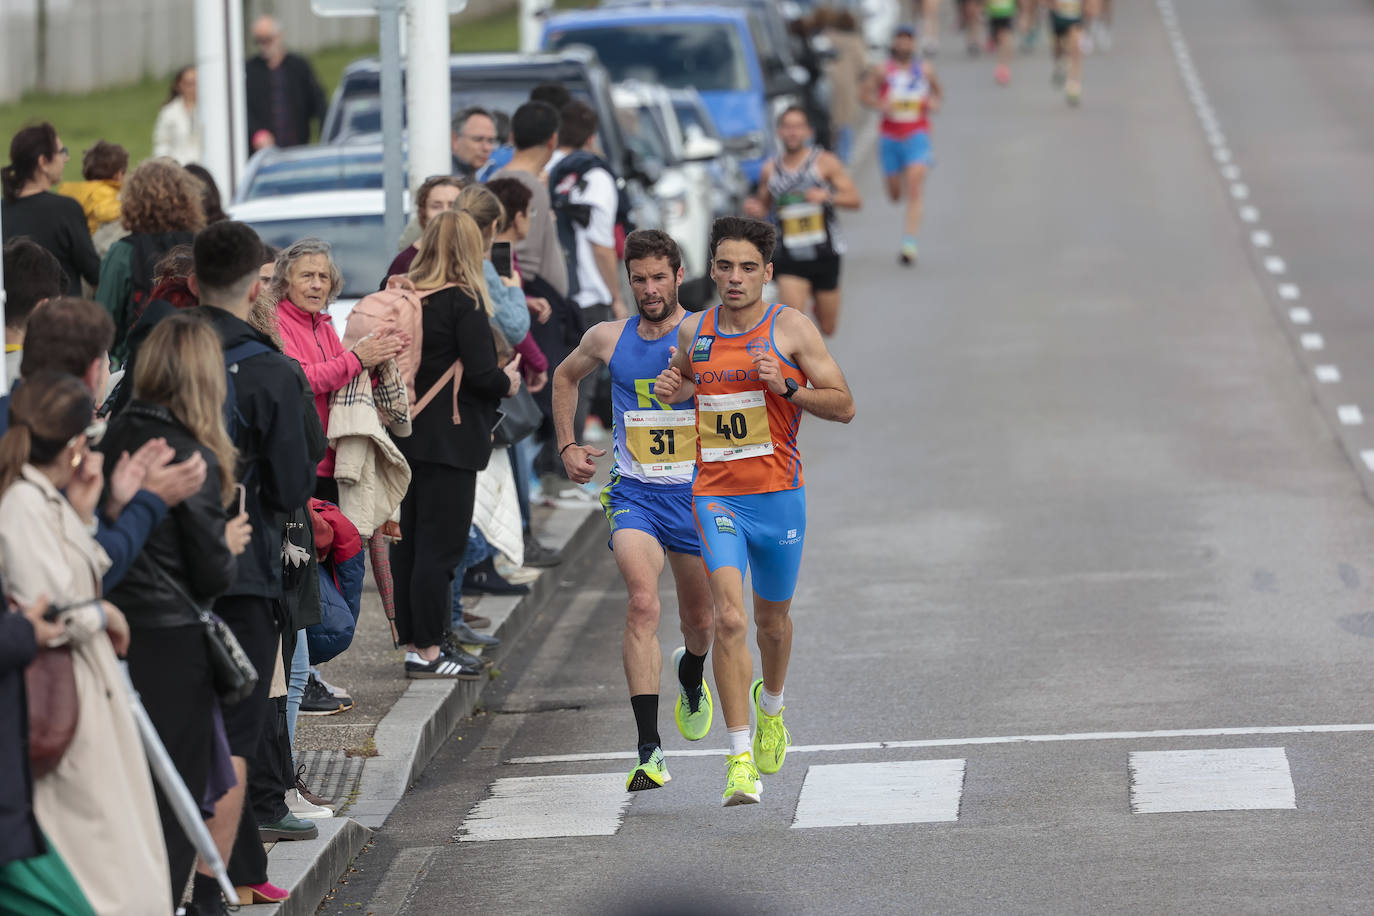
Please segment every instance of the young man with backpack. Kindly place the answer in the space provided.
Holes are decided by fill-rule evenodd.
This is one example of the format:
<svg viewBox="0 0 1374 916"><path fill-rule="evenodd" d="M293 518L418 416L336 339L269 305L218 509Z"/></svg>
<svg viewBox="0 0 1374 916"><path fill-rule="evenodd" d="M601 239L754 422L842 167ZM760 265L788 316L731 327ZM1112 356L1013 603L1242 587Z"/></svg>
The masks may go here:
<svg viewBox="0 0 1374 916"><path fill-rule="evenodd" d="M280 632L284 624L282 550L285 518L306 507L314 491L316 464L323 455L323 438L298 365L246 321L261 288L258 272L264 260L262 243L256 233L242 222L224 221L200 231L194 242L195 275L190 282L201 304L198 310L216 330L223 343L229 388L226 410L231 436L239 454L238 477L245 486L244 502L252 528L251 544L239 560L234 585L214 604L215 613L226 621L259 672L271 672L281 648ZM263 886L267 884L266 859L252 812L244 803L248 759L255 756L267 718L269 678L263 677L250 697L222 711L238 783L217 805L209 826L220 848L226 851L236 832L240 835L229 868L236 885ZM198 874L194 897L216 894L213 880Z"/></svg>
<svg viewBox="0 0 1374 916"><path fill-rule="evenodd" d="M579 308L582 328L628 317L628 311L621 295L616 230L620 215L620 195L611 169L599 152L597 113L581 100L572 100L560 112L559 151L549 165L549 190L560 239L568 267L569 295ZM602 370L582 378L573 433L581 439L589 412L595 411L599 416L609 416L609 376Z"/></svg>

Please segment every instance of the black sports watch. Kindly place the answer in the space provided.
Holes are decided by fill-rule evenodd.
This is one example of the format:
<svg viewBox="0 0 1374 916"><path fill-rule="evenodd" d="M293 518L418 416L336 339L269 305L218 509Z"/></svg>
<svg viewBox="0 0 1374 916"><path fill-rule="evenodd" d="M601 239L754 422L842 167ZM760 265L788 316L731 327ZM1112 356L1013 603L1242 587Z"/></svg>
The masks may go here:
<svg viewBox="0 0 1374 916"><path fill-rule="evenodd" d="M788 377L785 381L786 392L780 396L786 400L791 400L800 387L798 383L795 379Z"/></svg>

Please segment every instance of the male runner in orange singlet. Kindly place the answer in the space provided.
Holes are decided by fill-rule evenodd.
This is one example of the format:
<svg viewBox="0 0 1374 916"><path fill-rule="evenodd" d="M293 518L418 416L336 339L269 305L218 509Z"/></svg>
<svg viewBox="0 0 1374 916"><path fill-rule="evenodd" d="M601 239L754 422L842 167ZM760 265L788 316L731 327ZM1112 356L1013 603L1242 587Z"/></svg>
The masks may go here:
<svg viewBox="0 0 1374 916"><path fill-rule="evenodd" d="M759 802L762 785L758 774L778 772L791 739L783 721L783 691L793 632L789 612L800 567L806 522L805 493L797 435L802 411L845 424L855 416L853 399L843 375L814 324L796 309L762 301L763 286L771 277L776 234L771 223L741 217L722 217L714 222L711 241L711 271L721 297L720 305L681 322L677 349L654 385L655 398L673 404L695 396L699 445L693 493L694 511L714 601L716 636L712 659L718 694L730 740L724 806ZM743 573L752 567L754 615L764 677L753 681L753 663L746 642L748 623L743 596ZM750 743L750 705L755 709L757 729Z"/></svg>

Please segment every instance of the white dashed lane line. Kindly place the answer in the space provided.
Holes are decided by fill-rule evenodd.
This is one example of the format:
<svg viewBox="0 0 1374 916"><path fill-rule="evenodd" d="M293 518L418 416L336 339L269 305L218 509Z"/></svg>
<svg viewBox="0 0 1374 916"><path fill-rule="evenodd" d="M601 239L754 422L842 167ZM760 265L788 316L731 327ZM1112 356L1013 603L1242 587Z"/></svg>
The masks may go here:
<svg viewBox="0 0 1374 916"><path fill-rule="evenodd" d="M1252 190L1241 178L1242 172L1222 132L1215 109L1211 105L1180 26L1174 0L1155 0L1174 54L1176 65L1207 142L1211 145L1213 158L1233 200L1237 201L1237 214L1242 223L1257 227L1250 231L1250 241L1255 248L1268 252L1273 248L1274 242L1271 232L1257 226L1260 220L1260 210L1250 202ZM1337 407L1337 418L1342 426L1363 425L1363 416L1359 405L1347 404ZM1276 253L1266 253L1260 263L1270 276L1281 277L1288 273L1288 263ZM1313 369L1316 380L1323 384L1338 384L1342 377L1338 365L1324 364ZM1308 308L1294 307L1288 310L1288 318L1296 326L1307 328L1314 324L1314 315ZM1307 352L1324 350L1324 337L1319 333L1308 331L1299 335L1300 346ZM1276 287L1277 296L1285 302L1295 302L1300 296L1298 285L1282 281ZM1360 453L1368 470L1374 471L1374 448Z"/></svg>

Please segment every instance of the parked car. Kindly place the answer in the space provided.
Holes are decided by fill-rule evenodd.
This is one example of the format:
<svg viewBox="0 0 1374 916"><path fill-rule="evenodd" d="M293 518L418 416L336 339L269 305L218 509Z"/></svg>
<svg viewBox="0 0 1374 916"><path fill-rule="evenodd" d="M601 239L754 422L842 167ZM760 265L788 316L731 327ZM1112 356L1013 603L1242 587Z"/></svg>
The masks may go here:
<svg viewBox="0 0 1374 916"><path fill-rule="evenodd" d="M629 197L636 226L654 229L660 225L646 190L656 179L627 147L616 120L607 74L592 53L581 48L554 53L527 55L508 53L457 54L450 57L451 89L450 110L454 112L475 104L510 114L528 99L530 90L543 83L559 83L596 110L600 121L599 140L622 193ZM380 66L376 59L362 59L347 65L326 114L321 133L322 141L336 144L375 143L381 127Z"/></svg>
<svg viewBox="0 0 1374 916"><path fill-rule="evenodd" d="M270 147L260 150L251 157L234 198L235 203L266 197L334 190L354 190L381 189L383 185L383 151L379 141L346 145L324 144L286 148Z"/></svg>
<svg viewBox="0 0 1374 916"><path fill-rule="evenodd" d="M688 280L705 276L708 270L708 246L713 212L710 176L707 164L723 152L722 144L699 133L690 142L683 134L667 90L657 85L633 82L615 85L613 96L627 141L644 159L656 159L663 165L661 176L651 189L663 212L663 229L678 242Z"/></svg>
<svg viewBox="0 0 1374 916"><path fill-rule="evenodd" d="M636 81L659 84L670 89L697 88L726 139L727 148L738 156L748 180L756 181L763 162L774 148L772 120L784 107L802 102L796 74L769 72L759 54L749 10L708 7L650 7L628 6L564 13L545 20L542 42L545 48L562 51L581 44L590 48L615 82Z"/></svg>
<svg viewBox="0 0 1374 916"><path fill-rule="evenodd" d="M667 93L684 136L691 137L694 133L722 143L721 154L706 162L711 188L713 217L736 215L742 212L743 202L750 192L750 185L741 168L737 157L724 148L724 139L701 95L694 89L669 89Z"/></svg>
<svg viewBox="0 0 1374 916"><path fill-rule="evenodd" d="M233 205L228 210L230 218L244 222L253 227L264 242L282 249L305 237L318 237L330 243L334 260L343 274L344 286L339 299L330 305L328 310L341 336L348 313L359 299L378 288L397 252L396 240L386 240L384 230L384 193L378 189L362 190L335 190L262 197ZM408 193L403 204L408 214L410 205Z"/></svg>

